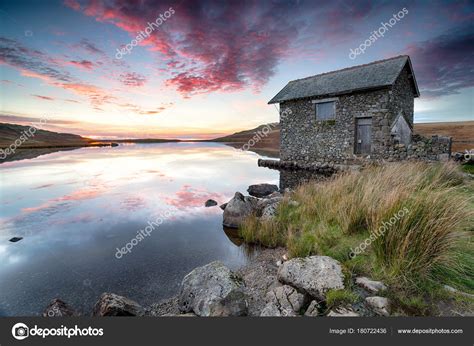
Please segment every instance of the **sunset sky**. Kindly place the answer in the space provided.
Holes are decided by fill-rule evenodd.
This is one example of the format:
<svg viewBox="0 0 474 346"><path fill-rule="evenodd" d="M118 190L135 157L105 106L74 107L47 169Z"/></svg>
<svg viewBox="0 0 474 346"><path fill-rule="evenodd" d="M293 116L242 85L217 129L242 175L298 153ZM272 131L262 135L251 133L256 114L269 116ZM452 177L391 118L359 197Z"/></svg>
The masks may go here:
<svg viewBox="0 0 474 346"><path fill-rule="evenodd" d="M162 1L132 0L82 1L78 0L12 1L0 0L0 54L1 122L25 124L47 118L46 129L100 138L211 138L278 120L278 109L266 103L290 80L404 54L410 55L421 94L415 101L415 122L429 122L473 120L474 78L474 1L213 1ZM404 7L407 14L354 60L349 57L350 49L355 49ZM143 38L129 53L120 56L117 52L139 36ZM147 38L143 34L150 22L157 23Z"/></svg>

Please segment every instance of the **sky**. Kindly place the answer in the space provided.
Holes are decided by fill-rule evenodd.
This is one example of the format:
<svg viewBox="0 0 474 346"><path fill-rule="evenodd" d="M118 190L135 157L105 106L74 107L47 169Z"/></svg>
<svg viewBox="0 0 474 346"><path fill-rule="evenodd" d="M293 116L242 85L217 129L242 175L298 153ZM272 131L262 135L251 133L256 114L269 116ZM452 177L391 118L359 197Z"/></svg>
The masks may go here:
<svg viewBox="0 0 474 346"><path fill-rule="evenodd" d="M473 104L474 94L474 1L302 1L249 1L53 0L0 0L0 122L27 124L41 121L43 129L74 133L95 138L212 138L264 124L278 121L278 108L266 103L291 80L405 54L410 56L421 95L415 102L415 122L442 122L474 120ZM349 54L371 37L374 31L384 33L357 55Z"/></svg>

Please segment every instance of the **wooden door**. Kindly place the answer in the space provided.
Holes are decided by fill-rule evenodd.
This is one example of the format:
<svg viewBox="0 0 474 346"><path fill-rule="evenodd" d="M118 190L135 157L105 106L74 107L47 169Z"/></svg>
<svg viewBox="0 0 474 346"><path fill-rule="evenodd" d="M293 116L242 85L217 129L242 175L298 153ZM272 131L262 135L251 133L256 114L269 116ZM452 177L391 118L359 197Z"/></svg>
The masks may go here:
<svg viewBox="0 0 474 346"><path fill-rule="evenodd" d="M356 120L356 154L370 154L371 152L372 125L372 118L360 118Z"/></svg>

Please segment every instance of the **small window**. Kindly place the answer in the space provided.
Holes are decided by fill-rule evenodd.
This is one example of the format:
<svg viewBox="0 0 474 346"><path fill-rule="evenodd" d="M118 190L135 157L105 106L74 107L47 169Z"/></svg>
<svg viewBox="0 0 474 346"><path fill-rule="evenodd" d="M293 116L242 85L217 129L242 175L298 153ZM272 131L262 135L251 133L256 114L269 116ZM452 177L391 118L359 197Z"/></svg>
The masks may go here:
<svg viewBox="0 0 474 346"><path fill-rule="evenodd" d="M330 102L316 103L316 119L319 120L323 121L328 120L334 120L335 118L335 103L336 102L332 101Z"/></svg>

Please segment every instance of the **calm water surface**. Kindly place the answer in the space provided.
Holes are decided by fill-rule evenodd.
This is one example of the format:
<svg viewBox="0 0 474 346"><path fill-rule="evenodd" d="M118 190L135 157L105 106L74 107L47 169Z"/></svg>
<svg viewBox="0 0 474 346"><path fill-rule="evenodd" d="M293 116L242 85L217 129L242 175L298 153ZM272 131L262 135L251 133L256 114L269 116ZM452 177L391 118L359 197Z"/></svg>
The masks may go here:
<svg viewBox="0 0 474 346"><path fill-rule="evenodd" d="M220 203L227 202L236 191L245 192L249 184L265 182L279 184L278 171L257 167L258 154L243 152L221 144L207 143L171 143L167 144L128 144L113 148L85 148L41 156L33 159L0 164L0 316L39 315L51 299L58 296L83 313L88 314L101 293L108 291L127 296L145 305L176 294L183 276L196 267L218 259L234 269L244 265L251 255L248 248L222 229L222 212L219 207L205 208L204 203L209 197ZM143 228L169 210L174 210L170 217L120 259L116 258L117 248L123 247ZM15 236L24 238L15 243L7 241Z"/></svg>

